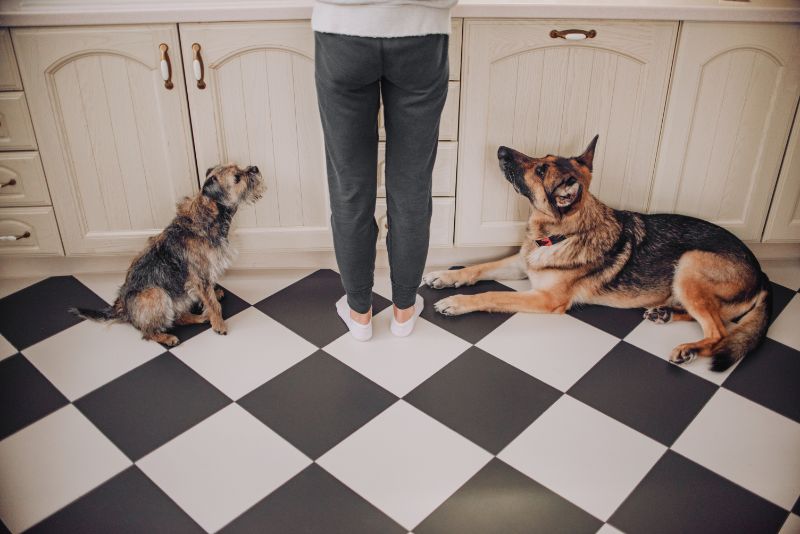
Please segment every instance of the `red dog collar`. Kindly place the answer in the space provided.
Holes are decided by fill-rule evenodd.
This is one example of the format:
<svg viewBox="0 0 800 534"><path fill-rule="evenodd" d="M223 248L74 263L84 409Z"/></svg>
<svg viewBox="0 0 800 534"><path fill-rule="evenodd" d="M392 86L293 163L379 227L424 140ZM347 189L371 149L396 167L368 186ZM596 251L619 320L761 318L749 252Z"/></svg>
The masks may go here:
<svg viewBox="0 0 800 534"><path fill-rule="evenodd" d="M552 235L539 239L535 240L535 241L539 247L547 246L551 246L560 242L568 238L563 235Z"/></svg>

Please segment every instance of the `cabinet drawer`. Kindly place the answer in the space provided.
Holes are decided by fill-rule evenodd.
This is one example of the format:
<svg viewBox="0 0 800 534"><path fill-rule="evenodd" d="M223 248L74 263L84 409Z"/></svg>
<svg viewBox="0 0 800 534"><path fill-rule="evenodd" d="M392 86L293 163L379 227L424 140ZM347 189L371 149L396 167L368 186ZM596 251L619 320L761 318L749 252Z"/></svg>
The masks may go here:
<svg viewBox="0 0 800 534"><path fill-rule="evenodd" d="M439 140L448 141L454 141L458 139L458 114L459 104L460 86L459 82L450 81L448 85L448 95L442 113L439 132ZM381 141L386 140L386 134L384 126L383 111L383 106L381 105L378 118L379 136Z"/></svg>
<svg viewBox="0 0 800 534"><path fill-rule="evenodd" d="M457 155L457 143L453 142L438 142L437 156L434 164L432 180L432 196L454 196L455 192ZM378 152L378 197L386 197L385 182L385 142L380 142Z"/></svg>
<svg viewBox="0 0 800 534"><path fill-rule="evenodd" d="M22 86L12 46L9 29L0 29L0 91L22 90Z"/></svg>
<svg viewBox="0 0 800 534"><path fill-rule="evenodd" d="M39 155L37 152L6 152L0 154L0 206L29 206L50 205L50 200Z"/></svg>
<svg viewBox="0 0 800 534"><path fill-rule="evenodd" d="M53 210L51 207L35 207L31 208L0 208L0 255L64 255ZM20 239L6 239L10 237L17 237Z"/></svg>
<svg viewBox="0 0 800 534"><path fill-rule="evenodd" d="M453 236L455 205L455 198L434 198L433 203L432 216L430 228L430 239L429 246L434 247L451 247L453 243ZM376 206L376 218L379 230L379 236L378 245L381 249L386 247L385 242L388 228L386 212L386 201L382 199L378 199Z"/></svg>
<svg viewBox="0 0 800 534"><path fill-rule="evenodd" d="M9 92L0 94L0 150L36 149L36 144L33 129L24 92Z"/></svg>

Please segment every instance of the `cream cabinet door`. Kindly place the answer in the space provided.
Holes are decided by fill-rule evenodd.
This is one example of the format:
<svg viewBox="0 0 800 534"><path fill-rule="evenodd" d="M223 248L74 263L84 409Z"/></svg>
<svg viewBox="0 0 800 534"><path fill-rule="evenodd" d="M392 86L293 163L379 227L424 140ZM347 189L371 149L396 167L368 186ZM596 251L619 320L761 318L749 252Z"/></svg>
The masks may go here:
<svg viewBox="0 0 800 534"><path fill-rule="evenodd" d="M800 26L787 24L717 23L685 23L681 32L650 211L685 213L714 222L730 230L742 239L756 241L761 237L800 91Z"/></svg>
<svg viewBox="0 0 800 534"><path fill-rule="evenodd" d="M800 242L800 112L795 117L794 125L782 164L779 179L773 197L763 238L763 242Z"/></svg>
<svg viewBox="0 0 800 534"><path fill-rule="evenodd" d="M517 244L521 240L529 213L529 203L515 192L499 170L496 154L499 145L506 145L531 155L578 155L596 133L600 135L591 191L615 208L644 210L647 206L678 23L669 22L547 21L466 20L464 24L457 202L456 243L463 245ZM594 37L575 41L550 36L552 30L574 29L597 32Z"/></svg>
<svg viewBox="0 0 800 534"><path fill-rule="evenodd" d="M219 162L233 161L245 165L258 165L267 184L267 190L263 198L253 206L241 209L234 222L233 241L240 250L311 249L332 247L330 228L323 139L315 90L313 57L314 53L313 34L308 21L281 22L184 24L180 26L198 168L202 172ZM196 82L193 63L195 59L202 61L203 88ZM195 57L194 45L199 45L199 55Z"/></svg>
<svg viewBox="0 0 800 534"><path fill-rule="evenodd" d="M153 25L11 30L54 208L67 254L131 253L140 249L148 237L172 220L176 201L197 190L196 173L191 146L190 127L180 63L177 28L173 25ZM172 64L173 89L167 89L161 75L159 46L166 43Z"/></svg>

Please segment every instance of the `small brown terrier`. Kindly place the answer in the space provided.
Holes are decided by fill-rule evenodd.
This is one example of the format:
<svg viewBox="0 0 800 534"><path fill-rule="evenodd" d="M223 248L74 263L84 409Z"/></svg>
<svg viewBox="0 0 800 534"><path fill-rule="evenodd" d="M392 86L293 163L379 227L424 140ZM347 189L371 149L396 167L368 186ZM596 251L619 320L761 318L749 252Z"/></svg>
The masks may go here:
<svg viewBox="0 0 800 534"><path fill-rule="evenodd" d="M166 333L172 326L210 322L214 331L225 336L227 331L218 299L222 298L222 291L214 289L216 283L230 264L236 252L227 240L231 222L240 205L255 203L266 190L257 166L241 168L232 163L208 169L202 191L193 197L187 197L178 204L176 217L161 233L150 238L146 249L135 258L113 305L103 310L69 309L72 313L90 320L128 322L141 331L143 338L172 346L180 342L176 336ZM192 313L191 309L199 301L204 308L201 314Z"/></svg>

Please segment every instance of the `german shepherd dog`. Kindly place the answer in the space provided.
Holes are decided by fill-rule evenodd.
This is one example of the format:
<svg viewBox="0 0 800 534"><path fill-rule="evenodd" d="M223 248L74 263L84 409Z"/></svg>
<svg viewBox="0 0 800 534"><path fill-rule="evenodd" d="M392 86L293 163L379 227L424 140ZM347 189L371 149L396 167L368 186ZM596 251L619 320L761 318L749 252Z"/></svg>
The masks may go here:
<svg viewBox="0 0 800 534"><path fill-rule="evenodd" d="M489 292L473 295L455 295L435 302L435 310L445 315L458 315L477 311L563 313L576 304L595 304L621 308L646 308L643 317L657 323L696 320L703 329L704 339L674 347L669 360L680 365L699 356L711 357L711 370L724 371L756 347L765 335L771 315L771 287L752 252L735 235L711 223L691 217L669 214L645 214L611 209L589 193L597 135L582 155L568 158L549 155L537 159L501 145L497 153L501 170L517 192L529 199L532 209L524 242L518 254L501 260L458 269L427 273L422 280L431 288L456 287L473 284L480 280L529 278L533 288L526 292ZM737 322L728 328L724 321Z"/></svg>
<svg viewBox="0 0 800 534"><path fill-rule="evenodd" d="M254 203L266 190L257 166L242 168L232 164L208 168L202 191L193 197L187 197L178 204L176 217L161 233L150 238L147 247L134 260L128 271L114 304L102 310L70 309L73 314L96 321L114 321L130 323L142 332L143 338L173 346L179 341L176 336L166 333L173 325L198 324L210 321L213 331L225 335L227 331L218 300L222 298L222 290L215 290L215 285L236 254L227 239L232 219L240 205ZM203 306L203 312L199 314L192 313L191 308L199 301Z"/></svg>

